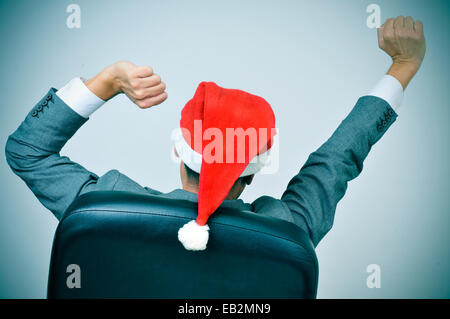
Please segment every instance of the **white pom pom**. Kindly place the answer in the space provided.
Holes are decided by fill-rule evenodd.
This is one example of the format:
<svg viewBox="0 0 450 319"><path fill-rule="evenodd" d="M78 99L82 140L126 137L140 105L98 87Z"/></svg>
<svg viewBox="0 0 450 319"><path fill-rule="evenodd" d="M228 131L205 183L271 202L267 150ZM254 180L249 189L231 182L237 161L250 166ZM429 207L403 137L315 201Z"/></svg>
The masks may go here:
<svg viewBox="0 0 450 319"><path fill-rule="evenodd" d="M183 245L185 249L194 251L205 250L209 237L209 226L207 225L201 226L197 224L195 220L192 220L179 229L178 234L178 239Z"/></svg>

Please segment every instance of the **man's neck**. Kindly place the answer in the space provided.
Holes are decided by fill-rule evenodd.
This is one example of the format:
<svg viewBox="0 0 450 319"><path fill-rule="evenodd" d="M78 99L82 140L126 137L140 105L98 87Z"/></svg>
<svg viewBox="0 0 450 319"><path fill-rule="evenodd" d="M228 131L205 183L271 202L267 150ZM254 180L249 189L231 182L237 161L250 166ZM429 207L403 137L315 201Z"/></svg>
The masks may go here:
<svg viewBox="0 0 450 319"><path fill-rule="evenodd" d="M187 184L185 185L183 185L183 190L196 194L198 194L198 187L197 185Z"/></svg>

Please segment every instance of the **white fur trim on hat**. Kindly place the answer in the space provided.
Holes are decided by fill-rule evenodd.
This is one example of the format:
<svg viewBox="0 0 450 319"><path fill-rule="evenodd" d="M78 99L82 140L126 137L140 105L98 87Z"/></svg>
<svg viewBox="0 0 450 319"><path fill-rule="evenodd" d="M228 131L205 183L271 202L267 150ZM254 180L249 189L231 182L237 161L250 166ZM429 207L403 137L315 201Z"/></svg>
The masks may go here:
<svg viewBox="0 0 450 319"><path fill-rule="evenodd" d="M205 250L209 237L209 226L207 225L202 226L198 225L196 221L192 220L179 229L178 234L178 239L183 245L185 249L195 251Z"/></svg>
<svg viewBox="0 0 450 319"><path fill-rule="evenodd" d="M201 169L202 159L202 155L191 148L188 143L184 139L181 128L177 128L172 134L172 138L175 143L175 148L180 158L189 168L198 173L200 173ZM241 177L245 176L252 175L258 172L268 163L269 163L270 149L265 152L254 157L247 166L241 175Z"/></svg>

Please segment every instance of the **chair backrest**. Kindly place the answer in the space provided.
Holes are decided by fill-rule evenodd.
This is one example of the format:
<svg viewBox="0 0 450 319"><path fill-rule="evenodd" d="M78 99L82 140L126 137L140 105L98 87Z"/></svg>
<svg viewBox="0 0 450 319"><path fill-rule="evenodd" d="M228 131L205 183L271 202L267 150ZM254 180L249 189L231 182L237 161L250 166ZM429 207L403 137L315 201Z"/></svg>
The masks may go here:
<svg viewBox="0 0 450 319"><path fill-rule="evenodd" d="M85 194L72 203L57 228L54 239L49 273L48 298L277 298L316 298L318 267L315 251L307 234L294 224L278 219L262 216L252 212L221 208L207 221L211 230L207 250L194 252L185 250L177 238L178 229L188 221L196 218L197 204L192 202L126 192L99 191Z"/></svg>

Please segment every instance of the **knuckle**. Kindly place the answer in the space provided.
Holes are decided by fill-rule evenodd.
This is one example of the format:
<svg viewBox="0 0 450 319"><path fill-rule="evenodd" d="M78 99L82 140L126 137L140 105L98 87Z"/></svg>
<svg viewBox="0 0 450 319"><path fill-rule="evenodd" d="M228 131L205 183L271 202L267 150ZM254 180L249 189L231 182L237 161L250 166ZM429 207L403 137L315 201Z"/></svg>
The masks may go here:
<svg viewBox="0 0 450 319"><path fill-rule="evenodd" d="M399 38L403 38L407 35L406 34L403 29L397 29L395 32L395 33Z"/></svg>
<svg viewBox="0 0 450 319"><path fill-rule="evenodd" d="M149 73L153 73L153 68L149 66L145 66L145 71L147 71Z"/></svg>
<svg viewBox="0 0 450 319"><path fill-rule="evenodd" d="M389 41L393 40L394 36L395 35L391 32L387 32L384 36L384 39L388 41Z"/></svg>
<svg viewBox="0 0 450 319"><path fill-rule="evenodd" d="M133 89L137 89L139 87L138 82L137 80L132 80L130 81L130 85Z"/></svg>
<svg viewBox="0 0 450 319"><path fill-rule="evenodd" d="M137 107L144 108L144 102L138 101L136 104L139 106Z"/></svg>
<svg viewBox="0 0 450 319"><path fill-rule="evenodd" d="M143 99L145 96L144 92L142 91L137 91L136 93L135 91L136 98L139 99Z"/></svg>
<svg viewBox="0 0 450 319"><path fill-rule="evenodd" d="M146 101L148 102L145 102L143 108L148 108L152 106L154 104L150 101Z"/></svg>

